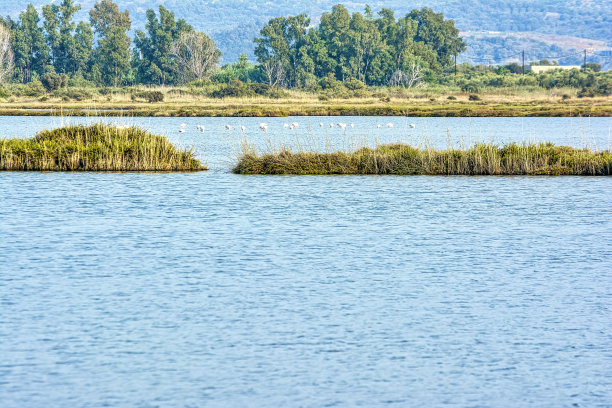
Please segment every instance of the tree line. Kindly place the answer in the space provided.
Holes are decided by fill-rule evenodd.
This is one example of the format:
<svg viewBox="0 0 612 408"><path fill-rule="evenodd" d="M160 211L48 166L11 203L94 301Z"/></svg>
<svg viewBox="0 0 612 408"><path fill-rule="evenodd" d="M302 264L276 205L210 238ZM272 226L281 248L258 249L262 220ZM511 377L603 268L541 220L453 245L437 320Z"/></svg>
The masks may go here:
<svg viewBox="0 0 612 408"><path fill-rule="evenodd" d="M89 21L75 22L74 16L82 8L72 0L63 0L58 4L50 4L42 7L42 17L31 3L14 21L11 17L0 18L0 49L3 41L11 46L4 58L0 55L0 63L6 72L9 67L15 81L26 83L35 79L63 77L82 79L98 85L113 86L135 84L176 84L208 76L216 66L221 55L214 43L205 33L195 31L184 19L177 20L172 12L160 5L157 13L150 8L147 12L147 21L144 31L138 29L133 40L127 35L131 29L131 20L128 10L120 11L118 5L111 0L101 0L95 3L89 14Z"/></svg>
<svg viewBox="0 0 612 408"><path fill-rule="evenodd" d="M554 73L519 75L522 69L516 64L500 67L477 67L461 64L457 72L456 57L467 48L454 23L428 8L416 9L397 19L392 10L384 8L375 14L369 5L361 12L350 13L341 3L322 15L319 24L315 26L308 15L271 18L254 40L254 52L258 64L252 64L244 53L235 63L218 66L221 54L213 40L205 33L196 31L187 21L175 17L174 13L162 6L147 10L144 30L136 30L130 39L132 23L128 10L121 11L113 0L98 0L89 12L88 21L74 21L81 7L72 0L62 0L42 7L42 16L31 3L16 19L0 17L0 82L7 80L54 90L67 85L80 86L178 85L190 83L196 86L221 83L212 96L245 96L255 92L264 92L268 95L279 95L278 88L301 88L333 97L362 95L365 86L413 87L443 85L455 85L469 93L488 87L524 87L535 86L545 88L569 86L584 88L586 93L609 94L612 87L609 73L598 73L594 66L586 66L583 73ZM259 86L244 87L244 82Z"/></svg>
<svg viewBox="0 0 612 408"><path fill-rule="evenodd" d="M205 33L197 32L183 19L176 19L174 13L162 6L156 10L148 9L145 30L135 30L134 39L130 38L131 20L128 10L122 11L113 0L98 0L89 12L89 21L76 22L74 18L81 7L72 0L63 0L57 4L43 6L41 15L31 3L15 20L10 17L0 18L0 27L9 43L12 59L4 58L2 63L5 68L10 65L13 80L23 83L49 75L62 75L108 86L143 84L175 85L211 77L219 67L220 52L212 40ZM376 17L369 5L363 13L350 14L344 6L336 4L331 11L323 14L318 27L312 27L310 17L305 14L275 18L269 21L254 40L258 65L252 79L282 87L303 87L321 78L331 76L341 81L353 78L370 85L385 85L391 82L399 84L409 83L411 76L420 75L426 70L437 72L449 69L456 55L466 48L453 22L429 9L416 10L397 20L392 10L382 9Z"/></svg>
<svg viewBox="0 0 612 408"><path fill-rule="evenodd" d="M333 7L331 12L323 14L318 27L308 28L312 22L307 15L273 18L261 31L261 36L255 39L256 46L255 53L269 83L293 87L304 87L320 78L330 76L338 80L356 79L368 85L406 85L425 70L441 72L452 67L456 55L465 50L465 44L459 36L459 31L452 20L445 20L443 14L434 12L430 9L414 10L398 20L391 9L382 9L376 18L368 5L363 14L356 12L351 15L345 7L339 4Z"/></svg>

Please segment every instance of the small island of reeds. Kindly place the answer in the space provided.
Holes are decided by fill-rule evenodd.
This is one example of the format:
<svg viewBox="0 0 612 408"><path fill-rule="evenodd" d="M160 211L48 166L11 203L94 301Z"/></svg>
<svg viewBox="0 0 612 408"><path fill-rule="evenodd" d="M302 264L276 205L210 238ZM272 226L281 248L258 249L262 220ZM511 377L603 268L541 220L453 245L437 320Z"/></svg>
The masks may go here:
<svg viewBox="0 0 612 408"><path fill-rule="evenodd" d="M118 127L100 123L91 125L77 125L42 131L30 139L0 139L0 170L7 171L111 171L128 172L145 171L150 172L195 171L207 170L197 158L193 150L178 149L165 137L152 134L138 127Z"/></svg>
<svg viewBox="0 0 612 408"><path fill-rule="evenodd" d="M610 175L612 171L612 155L610 151L596 152L586 149L580 149L564 146L556 146L550 143L534 144L519 144L511 143L501 147L491 144L478 144L470 148L460 149L436 150L432 148L422 149L403 144L380 145L374 148L364 147L352 152L341 152L324 153L312 152L293 152L288 147L272 153L258 154L247 145L232 172L239 174L266 175L459 175L562 175L599 176Z"/></svg>

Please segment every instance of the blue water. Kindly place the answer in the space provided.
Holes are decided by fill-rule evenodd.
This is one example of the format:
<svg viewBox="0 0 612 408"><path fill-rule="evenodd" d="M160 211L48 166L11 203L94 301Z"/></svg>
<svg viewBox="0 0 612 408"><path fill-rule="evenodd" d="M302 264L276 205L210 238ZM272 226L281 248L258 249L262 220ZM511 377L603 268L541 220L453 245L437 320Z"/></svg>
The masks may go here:
<svg viewBox="0 0 612 408"><path fill-rule="evenodd" d="M232 175L228 170L240 131L224 132L225 119L144 119L151 129L196 147L213 171L193 174L134 174L0 173L0 407L301 407L344 406L387 407L432 406L455 407L609 407L612 403L612 193L612 178L544 177L257 177ZM570 132L564 119L528 122L532 138L579 140L581 136ZM50 118L19 118L23 123L11 126L11 118L0 118L0 132L29 136ZM428 124L431 143L446 143L446 125L431 119L419 119L415 132ZM582 136L604 145L610 121L593 119ZM454 121L456 134L479 128L482 133L501 122L468 119ZM290 140L282 127L283 119L271 120L269 135L247 130L265 148L265 137ZM327 137L313 131L313 145L348 139L326 128ZM522 119L511 119L499 128L502 139ZM191 125L202 122L213 130L198 135ZM189 121L187 133L177 134L179 123ZM374 117L356 123L388 122Z"/></svg>

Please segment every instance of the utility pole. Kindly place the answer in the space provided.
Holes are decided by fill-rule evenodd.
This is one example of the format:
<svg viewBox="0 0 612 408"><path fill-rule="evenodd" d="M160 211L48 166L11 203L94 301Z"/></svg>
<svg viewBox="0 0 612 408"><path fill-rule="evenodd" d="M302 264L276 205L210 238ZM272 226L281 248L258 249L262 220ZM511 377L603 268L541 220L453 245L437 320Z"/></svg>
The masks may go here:
<svg viewBox="0 0 612 408"><path fill-rule="evenodd" d="M525 75L525 52L523 49L522 54L522 75Z"/></svg>

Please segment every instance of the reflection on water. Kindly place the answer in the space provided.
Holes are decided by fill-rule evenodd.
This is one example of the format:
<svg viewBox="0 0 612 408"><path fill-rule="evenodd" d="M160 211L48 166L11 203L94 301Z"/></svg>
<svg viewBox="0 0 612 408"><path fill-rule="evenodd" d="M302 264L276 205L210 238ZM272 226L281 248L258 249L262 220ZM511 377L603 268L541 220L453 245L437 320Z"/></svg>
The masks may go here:
<svg viewBox="0 0 612 408"><path fill-rule="evenodd" d="M131 120L197 149L215 170L197 174L124 174L0 173L0 407L76 406L197 407L446 406L607 406L612 399L610 308L612 256L612 178L544 177L279 177L240 176L229 173L234 146L241 142L240 124L247 126L247 138L265 146L266 140L293 140L282 124L288 119L268 119L269 134L257 130L261 119L148 119ZM523 124L521 119L492 120L409 119L435 143L446 143L446 127L484 139L501 122L499 141L511 139L510 128ZM568 131L571 123L601 144L607 137L608 119L596 120L524 120L527 138L548 139L564 144L581 133ZM14 118L23 122L11 127L7 118L0 121L2 132L26 137L58 120L51 118ZM312 133L327 132L333 144L350 139L337 129L320 128L318 119L311 119ZM350 118L356 133L391 119ZM380 137L411 137L396 118L395 128L380 130ZM294 134L306 135L309 122L302 118ZM183 121L189 130L183 134L176 132ZM225 121L239 131L223 131ZM203 124L208 131L197 133L197 124Z"/></svg>

